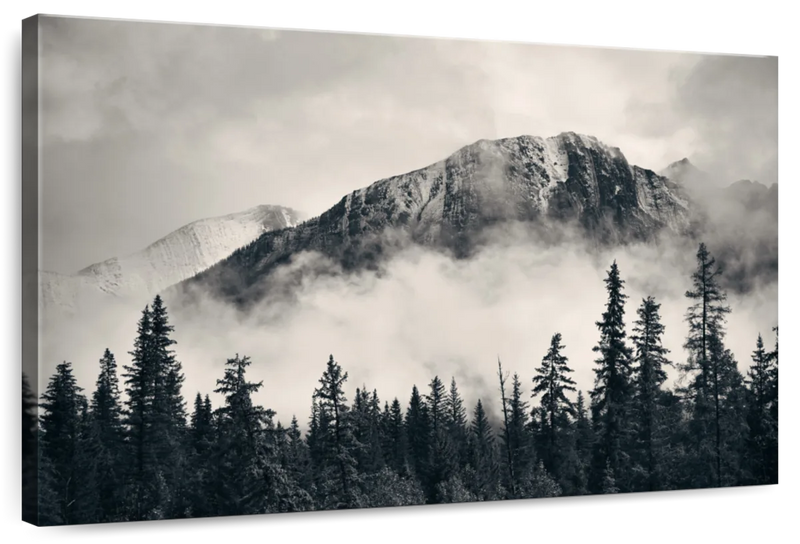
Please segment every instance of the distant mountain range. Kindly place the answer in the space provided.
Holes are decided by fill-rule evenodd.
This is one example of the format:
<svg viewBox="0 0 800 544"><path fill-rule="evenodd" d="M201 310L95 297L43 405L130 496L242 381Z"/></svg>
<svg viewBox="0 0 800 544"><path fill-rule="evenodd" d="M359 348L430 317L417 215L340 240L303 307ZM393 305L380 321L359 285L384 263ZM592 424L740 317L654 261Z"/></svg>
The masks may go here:
<svg viewBox="0 0 800 544"><path fill-rule="evenodd" d="M167 235L141 251L124 257L116 257L87 267L71 275L39 271L39 308L42 315L74 314L80 307L114 298L130 297L145 301L166 288L201 272L229 255L235 250L253 241L265 232L293 227L299 223L299 215L295 210L280 206L262 205L237 213L195 221Z"/></svg>
<svg viewBox="0 0 800 544"><path fill-rule="evenodd" d="M238 213L197 221L171 233L138 253L97 263L71 275L40 272L40 310L71 313L95 300L130 297L143 302L160 292L184 296L201 286L203 293L244 305L258 302L270 286L268 279L273 269L310 250L325 255L347 271L379 266L397 239L450 253L455 258L465 258L492 241L487 235L493 226L515 221L555 240L568 227L598 245L610 246L637 241L654 241L664 233L705 240L725 265L732 288L748 289L754 281L777 279L777 187L744 180L724 187L683 158L658 173L629 163L622 152L589 136L569 132L548 138L526 136L497 140L480 140L427 167L378 181L347 195L321 215L300 223L298 212L281 206L260 206Z"/></svg>

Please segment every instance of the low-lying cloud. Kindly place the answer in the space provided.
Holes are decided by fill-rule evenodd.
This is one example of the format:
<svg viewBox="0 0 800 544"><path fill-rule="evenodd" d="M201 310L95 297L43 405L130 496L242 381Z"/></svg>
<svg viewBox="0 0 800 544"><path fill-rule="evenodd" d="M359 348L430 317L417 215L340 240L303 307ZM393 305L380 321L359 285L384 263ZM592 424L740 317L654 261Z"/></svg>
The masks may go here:
<svg viewBox="0 0 800 544"><path fill-rule="evenodd" d="M498 230L497 240L469 259L455 260L445 254L411 245L395 253L379 271L331 274L337 266L317 253L302 253L274 272L270 282L297 281L298 271L327 270L327 274L305 273L290 297L270 296L247 312L203 295L187 308L166 299L175 328L176 351L185 373L184 395L189 404L197 392L210 393L215 406L221 399L212 393L227 358L238 354L251 356L250 380L264 382L256 400L277 411L278 420L288 424L293 414L306 425L313 391L331 353L349 374L346 393L351 400L357 386L377 390L382 402L397 397L405 407L414 383L424 391L434 374L447 382L454 376L471 410L480 397L491 411L498 411L497 358L508 372L518 372L528 397L533 373L546 352L551 335L560 331L579 388L586 392L593 386L594 347L599 337L597 327L606 299L603 279L612 261L618 261L628 297L626 320L629 332L642 297L657 296L666 330L664 341L673 361L684 362L685 315L696 246L667 239L658 244L641 244L606 250L590 249L577 240L555 246L541 244L520 229ZM97 372L96 361L106 346L113 350L119 363L128 363L140 307L121 304L43 332L45 358L43 384L61 358L73 361L80 384L91 391ZM777 324L777 282L773 282L741 295L731 295L728 343L744 372L759 332L771 343L771 328ZM670 386L679 373L670 370Z"/></svg>

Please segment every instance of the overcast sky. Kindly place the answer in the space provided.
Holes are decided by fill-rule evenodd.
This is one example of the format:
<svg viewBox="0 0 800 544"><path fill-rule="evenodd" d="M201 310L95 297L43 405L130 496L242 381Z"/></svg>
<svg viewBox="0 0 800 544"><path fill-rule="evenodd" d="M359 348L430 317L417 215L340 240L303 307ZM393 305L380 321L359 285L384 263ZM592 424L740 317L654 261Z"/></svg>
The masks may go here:
<svg viewBox="0 0 800 544"><path fill-rule="evenodd" d="M41 39L42 161L42 268L67 273L104 259L136 251L192 220L243 210L259 204L283 204L312 216L325 210L345 194L381 178L423 167L478 139L530 134L546 137L565 131L585 132L622 149L630 162L655 170L685 156L726 182L744 178L777 183L777 59L500 43L59 18L43 18Z"/></svg>

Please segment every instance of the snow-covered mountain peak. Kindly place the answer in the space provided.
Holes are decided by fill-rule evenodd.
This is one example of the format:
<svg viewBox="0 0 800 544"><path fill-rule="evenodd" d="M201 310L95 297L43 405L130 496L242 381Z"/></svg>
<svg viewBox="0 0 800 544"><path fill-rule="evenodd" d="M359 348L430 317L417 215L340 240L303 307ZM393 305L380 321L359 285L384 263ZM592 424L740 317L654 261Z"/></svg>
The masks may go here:
<svg viewBox="0 0 800 544"><path fill-rule="evenodd" d="M145 300L169 286L195 275L231 254L234 250L253 241L266 232L293 227L300 223L300 215L294 210L280 206L260 205L241 212L194 221L172 232L138 252L121 257L115 257L89 266L72 275L59 274L43 271L39 272L40 294L40 311L47 313L67 311L74 313L82 303L99 296L129 297Z"/></svg>

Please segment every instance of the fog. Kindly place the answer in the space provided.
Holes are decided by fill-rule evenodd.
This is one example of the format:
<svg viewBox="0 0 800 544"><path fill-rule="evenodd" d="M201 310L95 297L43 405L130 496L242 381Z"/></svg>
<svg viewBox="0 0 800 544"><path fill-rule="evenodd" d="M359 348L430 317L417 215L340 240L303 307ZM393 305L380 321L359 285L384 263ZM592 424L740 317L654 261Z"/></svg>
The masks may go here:
<svg viewBox="0 0 800 544"><path fill-rule="evenodd" d="M405 409L414 383L424 392L434 374L447 383L454 376L470 410L480 397L491 414L498 411L497 359L501 359L505 371L518 373L528 398L533 375L556 331L562 333L565 351L579 388L586 393L593 387L594 352L599 335L595 322L600 319L606 299L603 278L614 259L618 262L627 293L626 322L630 333L640 299L651 294L657 298L666 330L664 341L674 362L684 362L686 355L682 348L687 329L684 319L696 246L669 238L656 243L603 250L588 247L576 235L557 245L544 245L520 226L507 226L492 233L494 241L468 260L455 260L442 253L410 245L399 250L378 270L345 275L318 253L304 253L274 272L269 282L297 281L297 272L305 271L293 297L269 297L246 313L204 295L187 308L166 299L175 332L177 358L182 362L186 379L182 390L189 409L196 392L209 393L215 406L222 400L212 392L227 359L237 354L251 356L250 381L264 381L256 401L277 411L277 419L286 425L294 414L304 427L310 412L311 395L331 353L349 374L346 393L351 401L357 386L376 390L382 402L398 397ZM103 349L110 347L120 365L129 363L138 316L145 303L121 301L85 310L79 318L44 325L40 383L44 387L56 364L65 359L73 362L80 386L92 391ZM731 294L727 342L743 372L749 365L757 334L762 333L768 346L773 340L771 328L777 324L777 282L759 283L746 294ZM670 369L670 387L679 374ZM308 271L326 270L325 276Z"/></svg>

